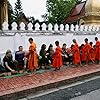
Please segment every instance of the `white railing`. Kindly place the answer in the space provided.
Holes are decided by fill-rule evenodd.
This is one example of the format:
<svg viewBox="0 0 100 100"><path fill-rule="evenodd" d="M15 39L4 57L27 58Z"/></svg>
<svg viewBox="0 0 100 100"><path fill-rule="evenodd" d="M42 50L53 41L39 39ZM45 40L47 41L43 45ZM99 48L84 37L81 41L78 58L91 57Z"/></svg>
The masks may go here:
<svg viewBox="0 0 100 100"><path fill-rule="evenodd" d="M11 27L11 30L8 29L9 25L7 22L4 22L2 25L2 31L0 32L4 32L13 33L15 30L15 34L17 32L18 33L19 32L24 33L22 32L33 33L40 33L38 32L43 33L66 33L71 32L75 34L95 34L100 32L100 26L92 25L88 26L90 25L80 25L82 26L76 25L72 25L74 24L68 25L69 24L64 25L62 24L58 25L57 23L54 25L53 25L50 23L47 25L44 23L41 25L38 23L37 22L34 26L32 25L34 24L30 23L26 25L22 22L21 22L19 26L19 31L17 28L18 26L16 22L13 22L11 25L12 29ZM32 28L35 27L35 29ZM27 26L27 31L26 29ZM40 28L41 27L41 30Z"/></svg>
<svg viewBox="0 0 100 100"><path fill-rule="evenodd" d="M39 25L39 23L36 23L33 27L33 25L34 24L30 23L27 25L26 26L23 22L19 24L19 29L17 29L18 26L16 22L13 22L11 25L11 30L9 30L9 26L7 22L4 22L2 25L2 29L0 31L0 58L2 58L7 49L11 49L13 53L14 52L17 50L19 45L22 45L24 48L24 50L28 50L29 45L28 40L31 36L33 38L37 45L37 50L39 53L42 44L45 43L47 46L48 48L49 44L53 44L55 46L54 42L57 40L59 41L61 46L62 46L63 43L66 43L68 47L72 44L72 39L74 39L74 38L78 41L79 45L83 43L84 43L84 39L87 38L89 39L89 43L90 42L92 41L95 45L95 41L94 38L96 37L100 38L100 26L96 26L92 25L88 26L82 25L81 26L75 25L75 27L72 23L72 25L67 25L69 24L63 25L64 24L58 25L57 23L54 25L53 26L50 22L47 26L44 22L42 25ZM34 26L34 30L33 28ZM41 26L41 30L40 28Z"/></svg>

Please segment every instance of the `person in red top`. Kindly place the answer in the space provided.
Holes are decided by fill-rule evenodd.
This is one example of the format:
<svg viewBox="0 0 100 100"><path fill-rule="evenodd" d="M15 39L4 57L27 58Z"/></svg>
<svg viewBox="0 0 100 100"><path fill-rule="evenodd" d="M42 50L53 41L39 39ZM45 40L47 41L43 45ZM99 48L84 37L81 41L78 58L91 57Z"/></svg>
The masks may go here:
<svg viewBox="0 0 100 100"><path fill-rule="evenodd" d="M88 64L90 60L90 52L91 46L88 42L88 41L87 37L84 41L85 41L85 44L83 50L85 54L85 62Z"/></svg>
<svg viewBox="0 0 100 100"><path fill-rule="evenodd" d="M53 64L52 64L55 69L56 70L60 70L60 68L63 64L62 57L62 50L59 45L59 41L56 41L55 44L57 46L55 51L53 55Z"/></svg>
<svg viewBox="0 0 100 100"><path fill-rule="evenodd" d="M95 54L96 54L95 59L97 63L100 63L100 42L96 36L95 39L96 43Z"/></svg>
<svg viewBox="0 0 100 100"><path fill-rule="evenodd" d="M95 50L92 45L93 45L93 42L90 42L91 47L90 51L89 55L90 53L90 62L94 63L95 61Z"/></svg>
<svg viewBox="0 0 100 100"><path fill-rule="evenodd" d="M74 46L73 44L72 48L73 58L73 63L76 67L79 63L79 66L81 62L80 57L80 53L78 45L75 39L73 39Z"/></svg>
<svg viewBox="0 0 100 100"><path fill-rule="evenodd" d="M86 59L84 47L84 45L83 43L80 47L80 51L81 59L81 63L84 64L86 63Z"/></svg>

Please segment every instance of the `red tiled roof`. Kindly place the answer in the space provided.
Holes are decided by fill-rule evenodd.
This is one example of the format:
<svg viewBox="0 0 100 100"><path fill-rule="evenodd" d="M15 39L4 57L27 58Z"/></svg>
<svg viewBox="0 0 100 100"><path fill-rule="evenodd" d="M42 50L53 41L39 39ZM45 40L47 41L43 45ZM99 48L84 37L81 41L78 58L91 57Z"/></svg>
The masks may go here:
<svg viewBox="0 0 100 100"><path fill-rule="evenodd" d="M67 18L65 22L67 23L71 23L77 21L83 16L84 16L85 12L85 6L86 2L81 2L81 3L76 5L72 10L70 16L68 17Z"/></svg>

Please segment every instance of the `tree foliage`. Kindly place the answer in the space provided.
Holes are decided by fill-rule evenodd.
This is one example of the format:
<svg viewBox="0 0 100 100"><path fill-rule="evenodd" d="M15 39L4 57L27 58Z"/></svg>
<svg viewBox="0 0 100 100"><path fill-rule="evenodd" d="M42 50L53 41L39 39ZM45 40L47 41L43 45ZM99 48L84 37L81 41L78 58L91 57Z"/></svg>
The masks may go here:
<svg viewBox="0 0 100 100"><path fill-rule="evenodd" d="M17 22L19 22L19 17L23 12L21 0L17 0L15 4L14 13L14 20Z"/></svg>
<svg viewBox="0 0 100 100"><path fill-rule="evenodd" d="M13 9L9 1L7 1L8 7L8 22L10 26L11 24L14 20L14 14ZM11 28L11 27L12 26L8 27Z"/></svg>
<svg viewBox="0 0 100 100"><path fill-rule="evenodd" d="M48 20L48 22L53 24L54 23L58 23L59 24L64 23L65 20L70 13L72 8L75 6L78 1L79 0L47 0L46 6L47 10L47 12L43 17Z"/></svg>

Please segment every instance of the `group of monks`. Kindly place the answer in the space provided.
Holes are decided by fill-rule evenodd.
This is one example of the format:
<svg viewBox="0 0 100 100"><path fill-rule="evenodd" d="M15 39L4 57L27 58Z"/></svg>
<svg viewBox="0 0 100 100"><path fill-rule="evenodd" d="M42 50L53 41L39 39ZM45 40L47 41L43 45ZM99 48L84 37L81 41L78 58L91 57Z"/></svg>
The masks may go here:
<svg viewBox="0 0 100 100"><path fill-rule="evenodd" d="M96 36L95 38L96 44L94 46L92 45L93 43L88 41L88 39L86 38L84 39L85 43L86 44L82 44L79 48L79 45L76 40L77 39L73 39L73 43L70 48L71 49L66 49L67 52L71 52L69 53L72 54L73 60L73 64L77 66L77 65L81 65L83 63L88 64L89 62L94 63L98 63L99 65L100 61L100 42L98 38ZM33 70L37 69L38 65L38 55L36 51L36 44L34 43L32 38L29 39L30 44L28 56L29 60L28 58L28 66L29 70ZM59 70L61 66L62 67L63 66L63 62L62 57L63 56L62 53L62 49L59 45L59 41L56 41L55 43L56 47L55 51L52 57L53 59L52 66L56 69L54 70Z"/></svg>
<svg viewBox="0 0 100 100"><path fill-rule="evenodd" d="M73 41L74 45L72 47L73 58L73 62L75 65L83 63L88 64L89 62L93 63L97 62L98 64L100 60L100 42L97 37L95 39L96 43L93 47L92 43L93 44L92 42L89 43L87 38L83 41L85 41L85 44L83 44L79 47L81 48L79 48L78 44L75 39Z"/></svg>

